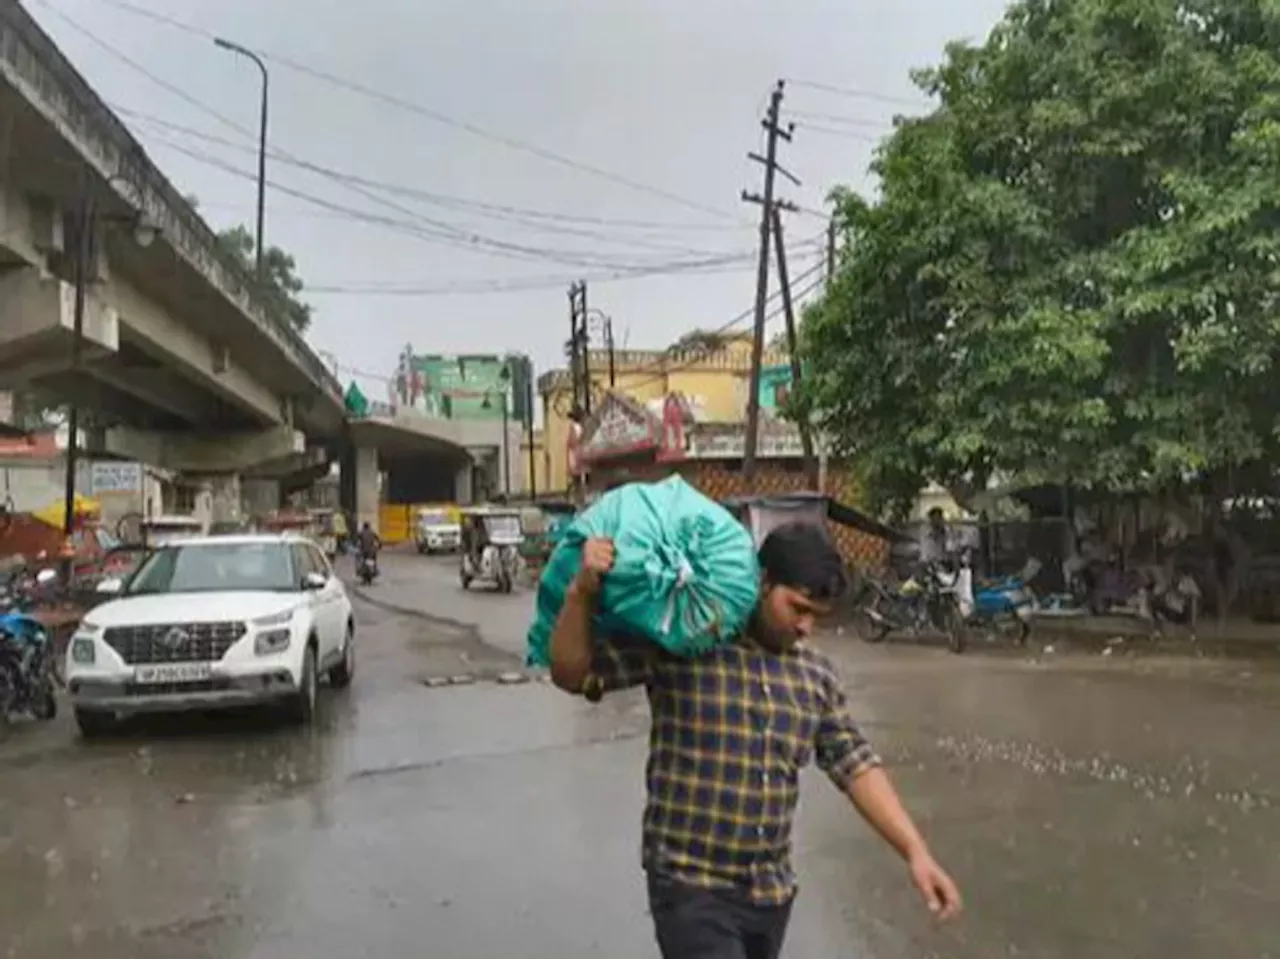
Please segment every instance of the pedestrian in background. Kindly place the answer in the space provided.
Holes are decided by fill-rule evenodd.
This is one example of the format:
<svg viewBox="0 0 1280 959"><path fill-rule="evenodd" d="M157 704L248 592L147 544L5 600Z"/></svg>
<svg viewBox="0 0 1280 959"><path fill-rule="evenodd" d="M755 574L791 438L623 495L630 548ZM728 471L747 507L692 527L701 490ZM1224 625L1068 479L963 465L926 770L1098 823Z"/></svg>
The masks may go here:
<svg viewBox="0 0 1280 959"><path fill-rule="evenodd" d="M906 862L910 878L932 912L947 920L962 908L957 886L936 861L902 804L880 760L851 717L844 691L829 660L806 643L817 618L829 611L847 585L842 559L821 528L794 522L772 531L758 551L763 573L760 599L747 631L735 641L696 658L678 658L645 641L593 635L591 623L600 586L615 560L612 542L595 538L584 543L581 569L567 593L550 642L551 676L557 687L597 702L608 691L644 685L653 713L641 850L657 941L665 959L775 959L780 953L796 889L790 849L800 770L813 758L870 824Z"/></svg>

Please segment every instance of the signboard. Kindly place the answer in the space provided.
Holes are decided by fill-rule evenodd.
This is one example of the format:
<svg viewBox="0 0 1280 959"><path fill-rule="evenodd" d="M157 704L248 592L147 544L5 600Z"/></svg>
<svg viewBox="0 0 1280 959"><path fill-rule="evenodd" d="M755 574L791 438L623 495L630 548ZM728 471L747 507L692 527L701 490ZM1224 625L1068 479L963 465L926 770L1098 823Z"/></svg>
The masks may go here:
<svg viewBox="0 0 1280 959"><path fill-rule="evenodd" d="M589 459L597 459L609 456L625 455L651 449L658 445L659 425L657 420L641 407L631 405L620 400L616 394L610 394L592 423L588 424L582 443L582 457Z"/></svg>
<svg viewBox="0 0 1280 959"><path fill-rule="evenodd" d="M141 464L134 462L93 462L92 467L91 483L94 497L105 494L135 494L143 492L143 472Z"/></svg>
<svg viewBox="0 0 1280 959"><path fill-rule="evenodd" d="M784 406L791 389L792 373L790 364L762 367L760 372L759 393L759 404L762 409L777 412Z"/></svg>
<svg viewBox="0 0 1280 959"><path fill-rule="evenodd" d="M501 420L504 395L509 419L516 422L525 422L532 381L532 367L527 357L492 354L460 355L416 354L406 348L391 384L392 400L400 407L413 409L430 417L459 420Z"/></svg>
<svg viewBox="0 0 1280 959"><path fill-rule="evenodd" d="M729 433L701 433L695 430L688 434L688 457L698 459L738 459L743 457L745 452L745 430L739 430ZM758 439L756 455L759 459L780 458L800 458L803 454L803 447L797 430L762 432Z"/></svg>

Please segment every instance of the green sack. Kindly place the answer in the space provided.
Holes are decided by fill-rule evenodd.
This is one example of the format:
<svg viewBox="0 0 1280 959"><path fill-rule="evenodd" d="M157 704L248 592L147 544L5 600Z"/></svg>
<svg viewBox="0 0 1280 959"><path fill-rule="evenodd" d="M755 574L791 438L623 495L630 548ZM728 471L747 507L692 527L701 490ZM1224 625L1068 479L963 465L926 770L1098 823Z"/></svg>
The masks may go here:
<svg viewBox="0 0 1280 959"><path fill-rule="evenodd" d="M580 569L582 545L591 537L611 538L615 546L615 567L604 577L595 620L597 635L644 636L676 655L693 656L733 639L746 624L757 602L760 576L754 543L749 531L725 509L693 488L677 475L656 484L633 483L610 491L568 525L541 576L535 617L527 636L527 664L548 667L550 637L568 588Z"/></svg>

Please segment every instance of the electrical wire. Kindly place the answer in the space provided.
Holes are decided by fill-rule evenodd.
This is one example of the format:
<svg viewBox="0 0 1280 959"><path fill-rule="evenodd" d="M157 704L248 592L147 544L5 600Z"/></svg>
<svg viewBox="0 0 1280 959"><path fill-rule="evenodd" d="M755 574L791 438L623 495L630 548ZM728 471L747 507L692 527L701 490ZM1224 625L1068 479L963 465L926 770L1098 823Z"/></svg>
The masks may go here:
<svg viewBox="0 0 1280 959"><path fill-rule="evenodd" d="M268 184L273 190L333 211L346 213L354 219L384 226L417 238L450 246L462 246L487 254L527 260L547 260L567 265L612 269L625 272L652 269L656 262L621 262L571 251L562 251L525 245L496 239L442 222L424 218L409 211L410 219L404 220L344 206L269 179ZM156 142L191 159L249 181L256 181L257 174L161 137L156 137ZM699 259L673 260L662 261L663 268L674 266L696 267L750 259L754 253L746 251L709 255Z"/></svg>
<svg viewBox="0 0 1280 959"><path fill-rule="evenodd" d="M514 218L521 218L644 230L667 231L720 231L746 229L742 227L714 224L680 223L622 219L570 214L487 202L359 177L345 172L342 176L388 191L406 195L448 207L456 207L491 214L506 214ZM240 149L251 149L256 153L257 147L246 142L232 141L186 125L181 124L118 104L108 104L118 113L211 142L224 144ZM331 170L298 160L279 150L269 149L268 156L308 168Z"/></svg>
<svg viewBox="0 0 1280 959"><path fill-rule="evenodd" d="M791 86L810 89L835 95L896 105L912 106L918 108L922 106L921 100L885 94L859 87L844 87L827 83L802 79L788 78L786 82ZM119 0L102 0L102 2L115 3Z"/></svg>
<svg viewBox="0 0 1280 959"><path fill-rule="evenodd" d="M542 250L489 237L474 231L464 230L444 221L434 220L379 195L349 177L297 158L282 150L276 150L277 156L299 164L404 216L423 221L426 230L417 232L423 239L431 237L439 241L455 240L454 245L468 247L476 251L519 259L545 259L572 265L603 267L627 270L637 267L598 259L572 252ZM154 83L243 136L252 137L252 133L243 126L156 74L140 63L76 22L46 0L37 0L77 32ZM214 162L170 141L160 142L201 162ZM272 184L275 189L305 199L316 199L278 184ZM647 263L638 268L648 268Z"/></svg>
<svg viewBox="0 0 1280 959"><path fill-rule="evenodd" d="M392 93L381 91L322 69L264 50L255 51L269 62L351 92L513 150L535 156L545 161L584 173L722 219L743 220L739 215L561 154L541 146L486 129L470 121L459 119ZM217 39L216 35L193 25L122 0L98 0L104 4L212 41ZM38 0L47 5L49 0Z"/></svg>
<svg viewBox="0 0 1280 959"><path fill-rule="evenodd" d="M804 120L815 120L820 122L859 127L880 131L892 128L892 122L879 119L815 112L788 110L788 116Z"/></svg>
<svg viewBox="0 0 1280 959"><path fill-rule="evenodd" d="M814 124L806 122L800 122L795 125L797 129L809 132L874 144L880 143L884 138L847 129L842 129Z"/></svg>
<svg viewBox="0 0 1280 959"><path fill-rule="evenodd" d="M537 230L662 251L684 253L697 256L710 255L705 249L663 242L651 237L615 237L600 231L543 219L515 208L466 200L408 186L380 181L296 158L277 150L268 149L267 155L276 161L338 181L451 208L461 207L476 215L523 225ZM256 155L259 147L236 141L112 103L113 110L133 121Z"/></svg>

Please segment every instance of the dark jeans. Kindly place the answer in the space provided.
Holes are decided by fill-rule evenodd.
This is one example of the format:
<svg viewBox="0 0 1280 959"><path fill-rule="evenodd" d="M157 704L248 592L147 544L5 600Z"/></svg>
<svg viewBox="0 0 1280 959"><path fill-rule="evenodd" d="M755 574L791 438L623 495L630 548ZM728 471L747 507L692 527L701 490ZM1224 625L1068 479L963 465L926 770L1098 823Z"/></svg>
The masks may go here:
<svg viewBox="0 0 1280 959"><path fill-rule="evenodd" d="M663 876L650 874L648 881L650 909L660 950L664 959L776 959L780 954L791 910L791 903L780 906L759 906L732 892L697 888Z"/></svg>

